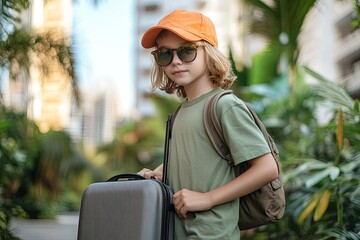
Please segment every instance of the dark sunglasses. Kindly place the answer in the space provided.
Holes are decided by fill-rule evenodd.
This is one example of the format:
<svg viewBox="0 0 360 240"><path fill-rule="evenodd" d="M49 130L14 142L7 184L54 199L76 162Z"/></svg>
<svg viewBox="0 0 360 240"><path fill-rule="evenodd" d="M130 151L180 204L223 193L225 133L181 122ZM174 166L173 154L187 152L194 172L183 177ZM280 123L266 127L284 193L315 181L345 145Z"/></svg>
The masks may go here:
<svg viewBox="0 0 360 240"><path fill-rule="evenodd" d="M183 62L189 63L195 60L197 55L197 48L200 46L196 44L186 44L176 49L174 49L160 48L156 50L151 52L151 53L154 57L156 62L162 67L164 67L168 65L172 62L174 55L174 51L176 51L176 53L179 59Z"/></svg>

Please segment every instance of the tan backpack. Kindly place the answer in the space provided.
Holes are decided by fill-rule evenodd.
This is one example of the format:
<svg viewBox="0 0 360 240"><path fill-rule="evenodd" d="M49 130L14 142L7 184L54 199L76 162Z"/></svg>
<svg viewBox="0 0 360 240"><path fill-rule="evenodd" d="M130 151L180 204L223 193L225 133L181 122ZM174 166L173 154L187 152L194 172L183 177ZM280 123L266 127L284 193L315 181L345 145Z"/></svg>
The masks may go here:
<svg viewBox="0 0 360 240"><path fill-rule="evenodd" d="M279 221L283 217L285 210L285 195L283 186L280 175L279 157L279 153L275 143L270 135L268 134L264 125L258 117L254 110L247 104L246 105L249 111L252 115L256 124L263 134L267 142L278 167L279 177L254 192L239 198L240 204L238 225L240 230L244 230ZM220 97L226 94L231 94L233 90L223 90L218 93L208 98L204 108L203 118L205 129L209 138L218 154L228 162L229 166L234 168L235 176L238 176L247 170L249 166L247 162L241 163L235 166L228 146L225 141L220 123L216 114L216 105ZM172 122L173 122L180 107L179 107L172 116Z"/></svg>

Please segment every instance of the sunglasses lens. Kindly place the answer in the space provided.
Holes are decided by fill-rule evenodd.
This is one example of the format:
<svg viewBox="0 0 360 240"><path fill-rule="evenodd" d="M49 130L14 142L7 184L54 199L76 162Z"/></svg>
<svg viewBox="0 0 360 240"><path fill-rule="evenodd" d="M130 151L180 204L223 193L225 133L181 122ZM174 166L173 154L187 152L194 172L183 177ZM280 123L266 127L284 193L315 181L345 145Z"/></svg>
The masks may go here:
<svg viewBox="0 0 360 240"><path fill-rule="evenodd" d="M160 66L166 66L170 64L173 58L173 51L165 49L163 50L162 51L161 49L157 51L155 55L155 59Z"/></svg>
<svg viewBox="0 0 360 240"><path fill-rule="evenodd" d="M197 54L197 50L196 46L192 45L185 45L181 47L176 51L178 56L182 61L187 62L191 62L195 60Z"/></svg>
<svg viewBox="0 0 360 240"><path fill-rule="evenodd" d="M197 55L197 45L184 45L176 49L159 49L152 52L154 56L156 61L160 66L164 67L168 65L172 62L174 55L174 51L176 51L176 53L179 59L184 62L190 62L194 61Z"/></svg>

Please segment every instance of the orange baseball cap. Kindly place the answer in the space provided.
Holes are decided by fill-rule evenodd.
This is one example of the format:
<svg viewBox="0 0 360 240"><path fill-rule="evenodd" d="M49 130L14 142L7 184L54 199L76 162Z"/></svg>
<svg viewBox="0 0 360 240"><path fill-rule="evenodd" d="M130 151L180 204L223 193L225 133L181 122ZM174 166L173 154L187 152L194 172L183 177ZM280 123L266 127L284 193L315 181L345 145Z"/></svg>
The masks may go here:
<svg viewBox="0 0 360 240"><path fill-rule="evenodd" d="M210 19L202 14L198 12L185 10L175 10L160 20L158 24L148 29L143 35L141 43L144 48L151 48L155 46L158 35L164 29L172 32L182 38L188 41L193 42L201 40L204 40L216 47L218 47L218 42L214 25Z"/></svg>

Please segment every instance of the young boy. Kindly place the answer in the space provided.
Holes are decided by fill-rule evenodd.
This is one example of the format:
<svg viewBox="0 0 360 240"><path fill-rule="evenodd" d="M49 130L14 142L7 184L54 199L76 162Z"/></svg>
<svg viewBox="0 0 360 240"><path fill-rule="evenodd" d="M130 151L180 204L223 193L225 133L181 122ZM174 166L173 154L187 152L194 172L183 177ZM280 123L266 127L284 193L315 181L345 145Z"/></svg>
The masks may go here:
<svg viewBox="0 0 360 240"><path fill-rule="evenodd" d="M277 165L261 132L255 124L243 101L231 94L221 97L217 105L217 111L226 141L229 146L235 165L248 160L250 168L243 174L235 178L233 169L215 151L205 131L203 124L203 108L207 98L223 89L229 88L235 79L228 60L217 49L218 43L214 26L210 19L198 12L181 10L175 10L160 20L158 24L148 29L143 36L141 45L145 48L156 48L152 53L156 62L152 76L152 90L159 89L171 94L175 93L184 100L178 113L172 129L168 170L169 184L174 190L173 201L177 215L175 219L175 238L180 240L187 239L240 239L240 232L238 227L239 203L238 198L258 189L278 176ZM163 166L161 165L154 170L144 169L138 173L146 178L155 177L162 179Z"/></svg>

